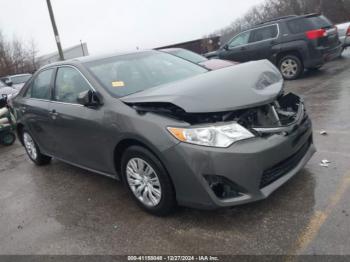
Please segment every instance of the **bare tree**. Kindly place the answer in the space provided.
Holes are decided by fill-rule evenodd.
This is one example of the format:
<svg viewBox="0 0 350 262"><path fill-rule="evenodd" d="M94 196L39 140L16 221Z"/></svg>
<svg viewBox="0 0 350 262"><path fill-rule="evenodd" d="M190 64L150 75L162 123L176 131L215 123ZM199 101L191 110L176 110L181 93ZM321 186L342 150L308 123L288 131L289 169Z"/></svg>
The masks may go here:
<svg viewBox="0 0 350 262"><path fill-rule="evenodd" d="M22 73L33 73L36 69L36 63L35 59L37 52L36 46L34 41L32 39L28 44L15 37L12 41L7 41L0 30L0 76Z"/></svg>

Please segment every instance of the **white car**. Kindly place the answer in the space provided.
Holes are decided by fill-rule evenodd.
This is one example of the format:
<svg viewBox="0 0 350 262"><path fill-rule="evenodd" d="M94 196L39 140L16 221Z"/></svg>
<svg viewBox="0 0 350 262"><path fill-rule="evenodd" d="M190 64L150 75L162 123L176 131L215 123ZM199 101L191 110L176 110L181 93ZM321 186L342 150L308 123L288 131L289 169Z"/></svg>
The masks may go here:
<svg viewBox="0 0 350 262"><path fill-rule="evenodd" d="M1 79L5 84L15 89L19 90L23 87L27 80L28 81L31 77L33 75L29 74L16 74L18 75L14 75L3 77Z"/></svg>
<svg viewBox="0 0 350 262"><path fill-rule="evenodd" d="M1 98L4 94L5 95L10 99L14 98L19 92L20 91L16 89L8 86L4 83L1 80L0 83L0 96Z"/></svg>
<svg viewBox="0 0 350 262"><path fill-rule="evenodd" d="M343 44L343 48L350 46L350 22L345 22L347 23L344 23L336 25L336 26L338 30L339 38L342 44Z"/></svg>

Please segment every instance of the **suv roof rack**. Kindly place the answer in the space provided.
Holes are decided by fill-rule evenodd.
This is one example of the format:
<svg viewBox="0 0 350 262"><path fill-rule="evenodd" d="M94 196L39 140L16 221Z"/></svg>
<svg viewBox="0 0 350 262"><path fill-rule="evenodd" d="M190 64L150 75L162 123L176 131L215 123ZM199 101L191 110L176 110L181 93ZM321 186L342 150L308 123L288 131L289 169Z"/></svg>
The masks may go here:
<svg viewBox="0 0 350 262"><path fill-rule="evenodd" d="M319 16L322 14L318 13L312 13L303 15L301 16L307 18L310 17Z"/></svg>
<svg viewBox="0 0 350 262"><path fill-rule="evenodd" d="M271 22L285 19L299 17L296 15L289 15L287 16L283 16L279 17L264 21L258 24L263 24Z"/></svg>
<svg viewBox="0 0 350 262"><path fill-rule="evenodd" d="M311 14L299 15L291 15L283 16L279 17L264 21L258 24L259 25L267 23L276 21L285 19L301 17L302 18L306 18L311 17L318 16L322 15L319 13L309 13Z"/></svg>

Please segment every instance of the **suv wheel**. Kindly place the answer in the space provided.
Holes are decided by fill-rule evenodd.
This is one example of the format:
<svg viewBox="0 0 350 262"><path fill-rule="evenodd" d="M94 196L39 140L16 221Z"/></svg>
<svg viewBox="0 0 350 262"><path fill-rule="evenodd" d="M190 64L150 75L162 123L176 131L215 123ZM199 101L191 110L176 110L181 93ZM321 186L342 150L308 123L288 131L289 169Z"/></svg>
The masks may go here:
<svg viewBox="0 0 350 262"><path fill-rule="evenodd" d="M29 131L24 130L22 133L22 137L24 146L29 157L36 165L44 165L50 163L51 159L52 158L41 153L39 148L32 137L28 132Z"/></svg>
<svg viewBox="0 0 350 262"><path fill-rule="evenodd" d="M292 80L296 79L303 73L304 69L303 65L301 61L297 56L292 55L289 55L282 57L279 62L279 68L284 78L288 80Z"/></svg>
<svg viewBox="0 0 350 262"><path fill-rule="evenodd" d="M150 213L156 215L161 216L169 214L174 208L176 204L175 193L172 183L166 171L161 163L151 152L144 148L139 146L131 146L124 152L122 159L122 171L123 179L133 197L141 207Z"/></svg>

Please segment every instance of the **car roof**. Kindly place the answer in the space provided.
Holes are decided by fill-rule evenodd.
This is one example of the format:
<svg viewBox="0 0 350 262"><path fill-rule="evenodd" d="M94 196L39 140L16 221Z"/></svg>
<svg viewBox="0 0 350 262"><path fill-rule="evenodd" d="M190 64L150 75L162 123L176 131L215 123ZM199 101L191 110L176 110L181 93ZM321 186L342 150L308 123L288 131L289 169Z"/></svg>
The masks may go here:
<svg viewBox="0 0 350 262"><path fill-rule="evenodd" d="M2 78L15 77L20 76L24 76L31 75L29 76L33 75L29 73L23 73L25 74L21 74L9 75L1 77Z"/></svg>
<svg viewBox="0 0 350 262"><path fill-rule="evenodd" d="M96 61L114 57L131 54L135 54L149 52L158 52L155 50L143 50L141 51L129 51L113 53L109 54L99 55L94 55L81 57L77 58L69 59L62 61L51 63L40 68L42 69L50 67L55 66L70 64L81 64Z"/></svg>
<svg viewBox="0 0 350 262"><path fill-rule="evenodd" d="M316 13L309 13L311 14L299 15L291 15L279 17L269 20L267 20L253 26L246 30L242 31L242 32L266 26L278 23L282 21L290 21L299 19L303 18L307 18L316 16L320 16L322 14Z"/></svg>
<svg viewBox="0 0 350 262"><path fill-rule="evenodd" d="M183 48L165 48L163 49L157 49L160 51L168 52L175 51L184 50L189 51L191 51Z"/></svg>

